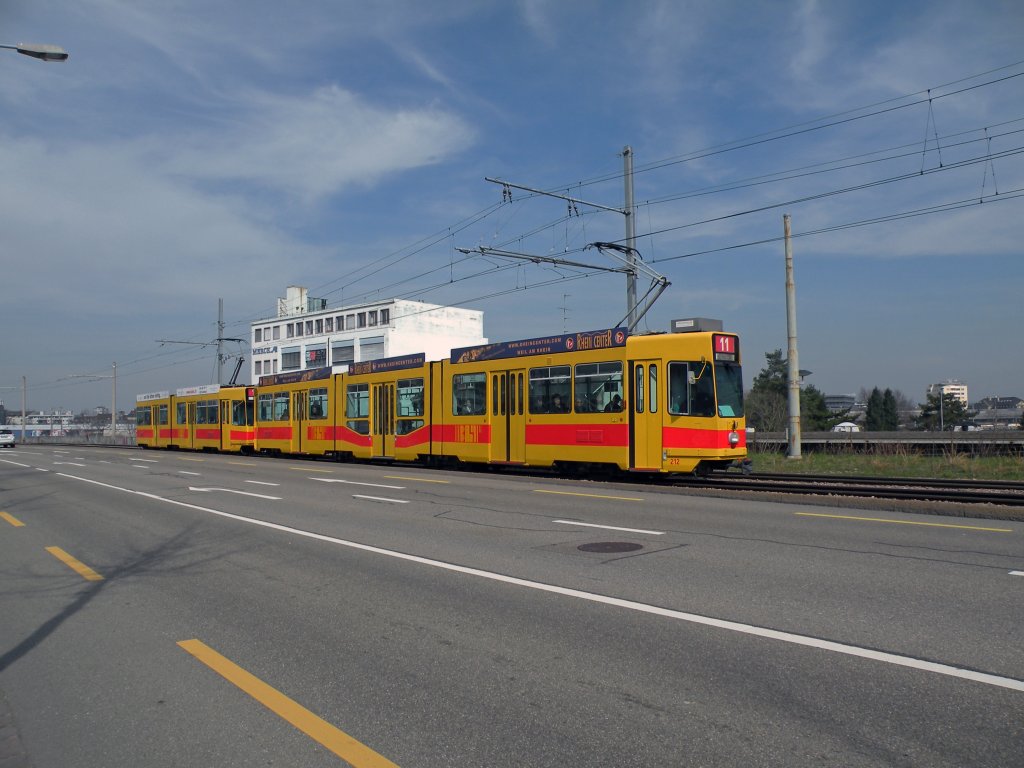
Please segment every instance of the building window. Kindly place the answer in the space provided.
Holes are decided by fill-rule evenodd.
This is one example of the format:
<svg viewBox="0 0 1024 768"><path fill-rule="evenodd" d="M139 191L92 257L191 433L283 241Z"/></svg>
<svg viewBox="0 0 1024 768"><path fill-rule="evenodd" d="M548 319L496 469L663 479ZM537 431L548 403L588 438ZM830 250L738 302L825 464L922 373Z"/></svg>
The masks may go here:
<svg viewBox="0 0 1024 768"><path fill-rule="evenodd" d="M380 324L385 325L389 324L390 320L390 309L380 309Z"/></svg>
<svg viewBox="0 0 1024 768"><path fill-rule="evenodd" d="M368 311L368 326L373 327L377 325L378 311Z"/></svg>
<svg viewBox="0 0 1024 768"><path fill-rule="evenodd" d="M332 345L331 355L332 365L348 364L354 362L354 344L350 341Z"/></svg>
<svg viewBox="0 0 1024 768"><path fill-rule="evenodd" d="M286 338L292 338L295 336L294 323L288 323L286 327Z"/></svg>
<svg viewBox="0 0 1024 768"><path fill-rule="evenodd" d="M334 329L334 317L324 319L324 333L332 333Z"/></svg>
<svg viewBox="0 0 1024 768"><path fill-rule="evenodd" d="M366 324L366 312L362 312L357 315L357 328L363 328L367 327Z"/></svg>
<svg viewBox="0 0 1024 768"><path fill-rule="evenodd" d="M254 332L254 342L262 342L262 329L257 328Z"/></svg>
<svg viewBox="0 0 1024 768"><path fill-rule="evenodd" d="M355 329L355 314L350 314L346 316L345 325L345 330L351 330Z"/></svg>
<svg viewBox="0 0 1024 768"><path fill-rule="evenodd" d="M326 345L322 344L307 347L306 352L306 368L316 368L325 366L327 363L327 354Z"/></svg>
<svg viewBox="0 0 1024 768"><path fill-rule="evenodd" d="M365 338L360 341L360 360L364 361L381 359L385 357L385 348L384 337L379 337Z"/></svg>
<svg viewBox="0 0 1024 768"><path fill-rule="evenodd" d="M255 372L256 376L260 376L262 373L262 362L260 361L256 361L255 364Z"/></svg>
<svg viewBox="0 0 1024 768"><path fill-rule="evenodd" d="M275 340L279 340L280 338L280 326L274 326L273 329L273 339Z"/></svg>
<svg viewBox="0 0 1024 768"><path fill-rule="evenodd" d="M305 324L306 335L313 335L313 330L314 326L312 320L308 320Z"/></svg>
<svg viewBox="0 0 1024 768"><path fill-rule="evenodd" d="M293 349L282 351L281 362L281 366L283 371L292 370L298 370L301 366L301 351L296 348Z"/></svg>

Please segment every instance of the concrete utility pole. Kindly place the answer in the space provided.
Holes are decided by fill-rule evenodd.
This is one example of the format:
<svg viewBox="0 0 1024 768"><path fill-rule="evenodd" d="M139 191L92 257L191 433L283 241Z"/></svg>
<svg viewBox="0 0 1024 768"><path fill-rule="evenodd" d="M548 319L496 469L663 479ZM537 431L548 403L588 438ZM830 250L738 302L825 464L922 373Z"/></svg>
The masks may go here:
<svg viewBox="0 0 1024 768"><path fill-rule="evenodd" d="M112 397L111 420L111 436L112 440L116 440L116 425L117 411L116 407L117 387L117 367L116 362L112 362Z"/></svg>
<svg viewBox="0 0 1024 768"><path fill-rule="evenodd" d="M626 297L628 326L631 330L637 325L637 277L636 266L637 252L635 248L635 213L633 183L633 154L629 145L623 148L624 168L625 198L624 202L625 230L627 253L627 266L628 270L626 274L627 292Z"/></svg>
<svg viewBox="0 0 1024 768"><path fill-rule="evenodd" d="M224 308L223 300L221 297L218 301L218 323L217 346L216 382L219 386L223 383L222 376L223 348L224 322L223 312Z"/></svg>
<svg viewBox="0 0 1024 768"><path fill-rule="evenodd" d="M790 216L786 213L783 218L784 224L785 247L787 327L788 346L787 348L788 364L787 382L788 386L788 448L787 457L791 459L801 459L800 388L800 377L797 344L795 284L793 273Z"/></svg>

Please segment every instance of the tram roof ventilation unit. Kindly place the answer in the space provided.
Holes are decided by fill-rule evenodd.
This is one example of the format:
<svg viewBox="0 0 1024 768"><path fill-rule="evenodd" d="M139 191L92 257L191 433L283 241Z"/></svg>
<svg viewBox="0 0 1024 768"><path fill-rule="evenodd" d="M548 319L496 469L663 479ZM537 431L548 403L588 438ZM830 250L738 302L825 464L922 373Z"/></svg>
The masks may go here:
<svg viewBox="0 0 1024 768"><path fill-rule="evenodd" d="M721 320L706 318L688 318L686 319L676 319L671 322L671 332L675 333L723 331L723 323Z"/></svg>

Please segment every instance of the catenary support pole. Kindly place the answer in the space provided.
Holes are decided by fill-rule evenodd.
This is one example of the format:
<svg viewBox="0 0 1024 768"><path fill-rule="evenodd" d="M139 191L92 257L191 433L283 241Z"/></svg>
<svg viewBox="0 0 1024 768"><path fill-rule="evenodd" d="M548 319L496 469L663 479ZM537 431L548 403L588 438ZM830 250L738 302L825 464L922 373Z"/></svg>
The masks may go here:
<svg viewBox="0 0 1024 768"><path fill-rule="evenodd" d="M627 287L627 298L628 326L632 331L637 321L637 275L636 264L637 254L635 246L636 232L633 183L633 154L629 145L623 148L625 195L624 205L626 246L628 250L627 255L627 265L629 269L626 275Z"/></svg>
<svg viewBox="0 0 1024 768"><path fill-rule="evenodd" d="M788 395L788 446L787 457L791 459L801 459L800 389L800 381L797 340L795 282L794 280L790 216L786 213L783 218L784 224L785 246L787 327L788 345L787 349L788 371L787 375Z"/></svg>

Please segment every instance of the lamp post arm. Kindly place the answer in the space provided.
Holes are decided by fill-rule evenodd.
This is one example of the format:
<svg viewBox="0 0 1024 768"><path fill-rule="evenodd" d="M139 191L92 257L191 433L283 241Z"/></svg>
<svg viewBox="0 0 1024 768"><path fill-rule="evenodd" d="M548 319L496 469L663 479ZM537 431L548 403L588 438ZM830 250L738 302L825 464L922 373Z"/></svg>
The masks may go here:
<svg viewBox="0 0 1024 768"><path fill-rule="evenodd" d="M26 44L20 43L15 45L0 44L0 48L15 50L19 53L48 62L62 62L68 59L69 55L64 49L59 46L48 44Z"/></svg>

